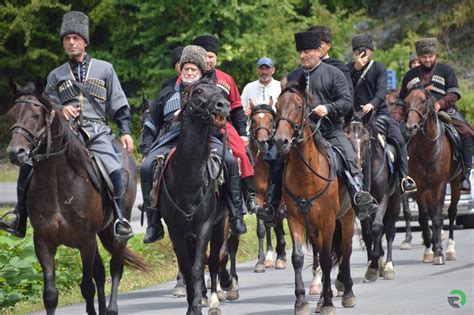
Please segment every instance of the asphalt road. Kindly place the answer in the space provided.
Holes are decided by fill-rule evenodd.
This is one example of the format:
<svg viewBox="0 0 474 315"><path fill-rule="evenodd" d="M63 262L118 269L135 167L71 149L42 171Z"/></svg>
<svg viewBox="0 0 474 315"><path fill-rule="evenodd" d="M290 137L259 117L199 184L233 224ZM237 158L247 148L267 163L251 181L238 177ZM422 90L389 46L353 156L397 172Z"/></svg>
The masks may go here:
<svg viewBox="0 0 474 315"><path fill-rule="evenodd" d="M457 261L447 261L445 265L437 266L421 263L423 249L420 232L414 232L413 249L408 251L399 250L399 245L405 235L398 232L395 241L394 260L396 276L394 281L380 279L372 283L363 283L366 263L366 255L359 245L358 238L353 239L354 248L351 263L351 270L354 283L354 292L357 298L356 308L348 309L343 308L339 296L334 299L337 314L431 314L474 314L474 230L455 230ZM294 296L294 275L290 258L286 270L267 269L266 273L258 274L253 273L254 261L239 265L240 299L232 302L221 302L222 314L273 314L293 314ZM176 298L172 296L173 281L141 290L119 295L119 309L121 314L185 314L187 305L185 298ZM461 308L454 308L449 305L447 297L455 289L464 291L467 297L467 303ZM84 314L86 305L79 304L58 309L57 314ZM307 291L311 278L311 258L307 254L305 261L304 277ZM306 296L313 313L318 299L317 296ZM336 277L336 270L332 271L332 278ZM204 309L202 313L206 314L208 310Z"/></svg>

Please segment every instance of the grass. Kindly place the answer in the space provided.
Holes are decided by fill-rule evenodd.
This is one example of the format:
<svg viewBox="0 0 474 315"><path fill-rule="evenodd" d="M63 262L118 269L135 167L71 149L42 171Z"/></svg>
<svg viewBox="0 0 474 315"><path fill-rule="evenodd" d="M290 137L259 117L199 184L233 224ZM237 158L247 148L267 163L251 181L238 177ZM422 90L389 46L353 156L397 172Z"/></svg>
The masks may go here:
<svg viewBox="0 0 474 315"><path fill-rule="evenodd" d="M14 165L12 165L9 161L5 160L0 160L0 182L15 182L17 181L18 173L18 167Z"/></svg>
<svg viewBox="0 0 474 315"><path fill-rule="evenodd" d="M146 245L142 243L143 235L139 234L129 241L129 246L143 257L151 267L152 271L148 274L126 268L119 289L120 293L136 290L175 279L177 269L177 265L171 243L167 234L162 241ZM245 219L247 225L248 231L245 235L241 236L237 259L239 263L256 259L258 251L258 239L256 235L256 219L254 215L247 215ZM0 310L0 314L11 315L25 314L29 312L43 310L42 296L34 297L35 302L19 302L14 307ZM78 284L67 292L60 292L59 299L59 306L84 302ZM61 248L58 252L57 257L66 251L70 254L75 255L74 262L78 264L80 260L78 250L74 253L72 249ZM100 251L106 265L106 271L108 274L108 262L109 256L101 246ZM110 294L110 277L108 277L106 285L106 294ZM287 244L291 244L286 224L285 223L286 237ZM275 244L275 237L273 232L273 244ZM27 234L31 234L31 229L29 229Z"/></svg>

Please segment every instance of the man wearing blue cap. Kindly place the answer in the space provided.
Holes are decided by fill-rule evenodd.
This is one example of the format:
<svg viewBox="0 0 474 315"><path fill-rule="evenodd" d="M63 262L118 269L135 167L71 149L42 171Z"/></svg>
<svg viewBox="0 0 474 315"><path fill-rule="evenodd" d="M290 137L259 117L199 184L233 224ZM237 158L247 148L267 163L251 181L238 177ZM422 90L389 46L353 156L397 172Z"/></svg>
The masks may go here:
<svg viewBox="0 0 474 315"><path fill-rule="evenodd" d="M258 60L256 67L256 73L259 79L249 83L244 87L241 98L244 109L246 114L249 115L250 113L249 100L251 99L254 104L269 104L270 96L275 102L281 91L281 86L279 81L274 79L273 76L275 68L271 59L267 57L263 57Z"/></svg>

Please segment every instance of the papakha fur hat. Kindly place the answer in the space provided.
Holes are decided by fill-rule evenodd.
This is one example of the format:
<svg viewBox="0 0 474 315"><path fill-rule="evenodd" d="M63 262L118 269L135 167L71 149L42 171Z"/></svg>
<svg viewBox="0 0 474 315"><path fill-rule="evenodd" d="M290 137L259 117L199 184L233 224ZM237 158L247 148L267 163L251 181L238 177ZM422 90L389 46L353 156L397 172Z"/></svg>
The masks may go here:
<svg viewBox="0 0 474 315"><path fill-rule="evenodd" d="M319 32L309 31L305 31L307 32L299 32L294 34L296 50L299 51L314 49L320 48L321 41L321 37Z"/></svg>
<svg viewBox="0 0 474 315"><path fill-rule="evenodd" d="M210 35L204 35L197 37L193 40L192 44L195 45L200 46L206 50L206 51L210 51L215 53L217 56L218 52L219 44L219 40L216 36Z"/></svg>
<svg viewBox="0 0 474 315"><path fill-rule="evenodd" d="M353 51L359 48L363 47L368 48L372 50L374 50L373 37L369 34L364 33L362 34L358 34L353 36L352 39L352 49Z"/></svg>
<svg viewBox="0 0 474 315"><path fill-rule="evenodd" d="M89 44L89 19L87 15L82 12L78 11L71 11L63 15L62 23L60 30L60 39L62 40L64 36L71 34L77 34L81 36Z"/></svg>
<svg viewBox="0 0 474 315"><path fill-rule="evenodd" d="M436 54L437 52L438 42L436 38L424 38L415 42L415 47L417 55L420 56L428 54Z"/></svg>
<svg viewBox="0 0 474 315"><path fill-rule="evenodd" d="M322 25L314 25L316 26L309 27L308 30L309 31L319 32L320 34L321 40L327 42L327 43L331 43L332 41L332 32L330 28L326 26Z"/></svg>
<svg viewBox="0 0 474 315"><path fill-rule="evenodd" d="M180 67L182 68L184 64L188 63L192 63L199 67L202 73L203 72L206 66L207 58L207 53L205 49L203 47L195 45L188 45L183 49L180 61Z"/></svg>

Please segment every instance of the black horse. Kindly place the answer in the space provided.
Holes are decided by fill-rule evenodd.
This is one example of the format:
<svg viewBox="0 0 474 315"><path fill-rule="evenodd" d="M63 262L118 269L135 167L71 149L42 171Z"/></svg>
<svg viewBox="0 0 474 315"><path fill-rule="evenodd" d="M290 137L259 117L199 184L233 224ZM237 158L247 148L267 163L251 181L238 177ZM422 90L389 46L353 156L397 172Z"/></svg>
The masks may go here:
<svg viewBox="0 0 474 315"><path fill-rule="evenodd" d="M346 131L357 155L357 163L360 168L364 168L364 177L369 190L379 204L379 211L361 222L363 239L366 247L369 264L365 276L365 280L372 281L377 280L379 274L386 279L394 279L395 273L392 260L392 247L396 231L395 224L398 218L400 211L401 193L399 185L399 177L397 172L391 172L390 167L386 153L386 149L382 143L385 142L385 138L381 136L372 125L372 121L373 114L368 114L364 115L355 115L356 119L346 126ZM387 259L385 263L384 259L384 252L382 244L382 237L385 232L387 243Z"/></svg>
<svg viewBox="0 0 474 315"><path fill-rule="evenodd" d="M61 110L52 105L49 99L43 92L43 84L40 79L35 85L30 83L22 87L12 80L10 84L13 96L7 115L12 122L11 139L7 150L12 164L21 165L31 157L33 161L33 172L26 197L26 205L33 230L35 251L43 271L44 283L43 300L47 314L54 314L58 301L58 291L55 285L55 255L58 246L63 245L80 250L83 267L82 271L81 292L86 302L86 310L88 314L96 314L94 303L95 290L94 283L97 288L98 296L99 314L118 314L117 299L118 286L122 276L124 264L144 271L148 268L142 259L127 248L125 242L117 242L114 238L111 201L92 183L91 177L86 169L90 168L91 159L84 146L63 117ZM133 160L124 150L122 157L124 181L126 190L124 215L129 220L136 193L135 166ZM105 272L103 263L98 251L96 239L97 234L106 249L112 256L110 264L112 279L112 289L109 306L106 310L104 285L105 281Z"/></svg>
<svg viewBox="0 0 474 315"><path fill-rule="evenodd" d="M185 90L184 106L178 117L182 124L180 137L175 151L169 163L164 172L159 193L158 206L162 211L177 257L179 266L185 280L188 305L187 314L201 314L202 300L206 293L204 281L204 268L203 263L207 246L210 240L209 268L211 276L211 285L210 312L214 314L220 314L218 306L219 302L216 291L217 287L217 276L219 272L220 285L224 288L230 288L233 284L233 280L221 262L220 252L224 241L224 232L227 215L226 201L222 190L218 183L219 178L222 173L223 163L215 174L209 170L210 144L210 136L215 126L221 128L225 125L226 117L229 113L229 103L222 94L220 88L209 82L200 81ZM217 154L221 155L225 152L225 148Z"/></svg>

